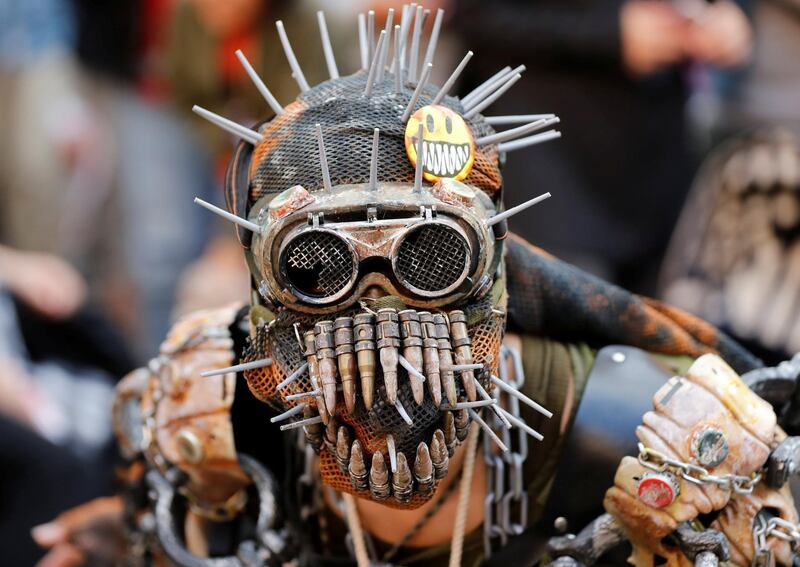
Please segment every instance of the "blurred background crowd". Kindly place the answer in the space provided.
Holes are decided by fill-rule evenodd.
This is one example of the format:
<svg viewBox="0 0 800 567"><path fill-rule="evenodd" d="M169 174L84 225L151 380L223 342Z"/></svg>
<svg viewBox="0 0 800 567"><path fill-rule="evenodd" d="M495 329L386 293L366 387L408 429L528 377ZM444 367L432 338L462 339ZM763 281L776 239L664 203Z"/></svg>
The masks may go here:
<svg viewBox="0 0 800 567"><path fill-rule="evenodd" d="M221 204L221 177L234 140L190 113L194 103L248 125L265 117L269 110L233 55L241 48L283 105L298 94L273 24L282 18L310 84L327 79L314 10L325 9L339 67L345 73L358 69L357 13L373 9L380 24L392 2L297 0L0 0L0 445L0 542L8 565L31 565L39 555L28 530L65 508L110 490L113 458L110 416L113 383L154 354L172 320L182 312L248 299L248 277L231 229L191 203L194 195ZM467 48L476 53L456 89L464 94L505 65L526 65L524 77L489 110L494 114L555 113L561 117L561 140L510 154L504 169L507 207L549 190L555 198L514 217L512 227L537 245L597 275L640 292L666 299L717 323L771 362L800 349L800 149L800 0L430 0L426 9L446 8L446 23L435 63L434 81L441 83Z"/></svg>

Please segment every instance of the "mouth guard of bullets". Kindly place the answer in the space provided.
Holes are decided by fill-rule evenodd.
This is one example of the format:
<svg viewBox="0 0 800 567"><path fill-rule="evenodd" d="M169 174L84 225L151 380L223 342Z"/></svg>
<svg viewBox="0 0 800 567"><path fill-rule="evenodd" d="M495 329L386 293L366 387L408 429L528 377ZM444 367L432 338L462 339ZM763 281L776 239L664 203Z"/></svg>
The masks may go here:
<svg viewBox="0 0 800 567"><path fill-rule="evenodd" d="M417 496L425 498L432 494L438 481L446 477L450 460L459 444L465 441L472 421L476 421L502 452L508 449L479 415L484 408L495 412L506 428L516 427L540 441L543 436L500 407L501 396L511 396L550 418L551 413L491 373L491 369L474 361L467 319L463 311L455 310L445 314L405 309L385 308L317 321L309 328L298 328L297 337L302 340L303 350L294 342L299 354L297 368L285 368L286 378L276 386L284 411L270 420L284 430L302 429L309 444L345 476L354 494L404 506ZM378 424L386 412L396 412L405 424L402 430L361 427L365 423ZM243 370L245 374L271 364L264 359L247 362L215 373Z"/></svg>

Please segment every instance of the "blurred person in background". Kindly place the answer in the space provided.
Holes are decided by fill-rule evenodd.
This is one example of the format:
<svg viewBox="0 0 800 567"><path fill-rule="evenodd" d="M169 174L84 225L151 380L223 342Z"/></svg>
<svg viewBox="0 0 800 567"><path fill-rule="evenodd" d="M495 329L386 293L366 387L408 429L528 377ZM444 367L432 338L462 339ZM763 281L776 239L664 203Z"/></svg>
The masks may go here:
<svg viewBox="0 0 800 567"><path fill-rule="evenodd" d="M476 78L493 74L510 55L528 68L521 81L494 105L492 115L526 114L531 108L561 116L564 137L556 143L543 145L526 160L510 160L503 173L508 186L514 188L509 205L524 201L536 192L537 185L555 188L550 213L544 218L523 212L511 222L514 230L562 258L637 291L651 292L655 273L686 192L693 169L686 138L684 108L688 90L686 67L691 59L722 67L739 65L747 59L751 45L751 26L740 7L728 0L711 3L634 0L610 2L561 0L480 2L476 0L458 0L455 23L474 46L475 56L468 69Z"/></svg>
<svg viewBox="0 0 800 567"><path fill-rule="evenodd" d="M800 153L800 65L800 3L796 0L762 0L754 6L755 36L754 56L749 74L745 77L738 97L729 102L720 134L727 137L708 157L698 173L671 243L661 275L661 295L674 304L701 316L724 328L770 363L785 359L800 350Z"/></svg>
<svg viewBox="0 0 800 567"><path fill-rule="evenodd" d="M32 565L42 554L27 534L32 527L50 518L56 513L87 498L100 496L112 490L112 466L114 459L110 415L115 378L130 370L133 364L121 341L105 321L83 306L88 291L82 277L65 262L49 254L20 252L0 245L0 541L5 565Z"/></svg>

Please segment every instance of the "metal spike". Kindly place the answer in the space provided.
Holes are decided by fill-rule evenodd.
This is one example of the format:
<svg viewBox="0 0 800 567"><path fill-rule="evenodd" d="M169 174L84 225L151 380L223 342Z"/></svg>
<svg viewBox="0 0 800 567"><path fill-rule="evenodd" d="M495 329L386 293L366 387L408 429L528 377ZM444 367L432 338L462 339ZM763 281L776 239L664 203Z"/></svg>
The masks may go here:
<svg viewBox="0 0 800 567"><path fill-rule="evenodd" d="M385 33L385 39L382 47L379 53L379 65L377 70L376 81L378 83L382 82L384 78L386 62L387 60L391 42L392 27L392 23L394 15L394 8L388 8L386 22L384 31Z"/></svg>
<svg viewBox="0 0 800 567"><path fill-rule="evenodd" d="M468 51L467 53L433 99L431 104L435 105L439 103L450 90L473 55L473 51Z"/></svg>
<svg viewBox="0 0 800 567"><path fill-rule="evenodd" d="M286 398L286 402L291 402L295 400L301 400L307 398L314 398L318 396L322 395L322 389L318 388L316 390L312 390L309 392L299 392L295 394L289 394Z"/></svg>
<svg viewBox="0 0 800 567"><path fill-rule="evenodd" d="M382 30L379 37L377 47L378 52L377 52L372 60L367 78L366 86L364 92L365 96L371 96L372 88L377 74L377 70L380 63L380 53L386 40L386 32Z"/></svg>
<svg viewBox="0 0 800 567"><path fill-rule="evenodd" d="M274 423L287 419L296 415L303 412L306 406L307 405L301 403L278 415L271 418L269 422Z"/></svg>
<svg viewBox="0 0 800 567"><path fill-rule="evenodd" d="M408 502L411 497L413 482L412 476L405 454L401 452L397 456L397 471L392 476L392 486L395 498L401 502Z"/></svg>
<svg viewBox="0 0 800 567"><path fill-rule="evenodd" d="M305 372L308 368L308 362L302 364L289 376L283 381L279 383L276 387L277 390L281 390L298 380Z"/></svg>
<svg viewBox="0 0 800 567"><path fill-rule="evenodd" d="M311 391L305 392L301 392L292 394L285 397L286 401L291 401L313 397L319 396L323 394L323 389L316 389Z"/></svg>
<svg viewBox="0 0 800 567"><path fill-rule="evenodd" d="M475 88L463 97L461 99L462 106L466 109L469 105L469 101L474 99L475 95L494 81L505 75L511 71L510 66L506 66L500 70Z"/></svg>
<svg viewBox="0 0 800 567"><path fill-rule="evenodd" d="M516 397L521 402L550 419L554 414L515 388L511 386L495 376L490 377L491 382L510 395Z"/></svg>
<svg viewBox="0 0 800 567"><path fill-rule="evenodd" d="M538 432L530 427L522 420L518 418L509 412L500 407L498 408L513 425L521 429L526 433L539 441L543 440L543 435Z"/></svg>
<svg viewBox="0 0 800 567"><path fill-rule="evenodd" d="M335 352L338 364L339 375L341 380L343 396L348 413L354 413L356 402L356 376L357 372L356 363L356 356L354 352L353 319L349 317L339 317L334 322L334 336Z"/></svg>
<svg viewBox="0 0 800 567"><path fill-rule="evenodd" d="M390 404L394 405L397 400L398 378L398 349L400 345L400 333L396 309L390 308L384 308L377 311L377 344L379 351L379 356L382 369L386 396Z"/></svg>
<svg viewBox="0 0 800 567"><path fill-rule="evenodd" d="M381 451L376 451L372 456L372 461L369 476L369 486L372 498L376 500L382 500L387 499L390 493L389 480L389 473L386 467L383 455Z"/></svg>
<svg viewBox="0 0 800 567"><path fill-rule="evenodd" d="M336 461L342 471L346 473L348 472L350 459L350 434L346 427L340 426L337 433L336 454Z"/></svg>
<svg viewBox="0 0 800 567"><path fill-rule="evenodd" d="M551 194L548 192L541 195L505 211L498 213L492 217L484 221L486 226L490 227L506 219L551 197Z"/></svg>
<svg viewBox="0 0 800 567"><path fill-rule="evenodd" d="M387 434L386 438L387 450L389 456L391 473L395 473L397 470L397 455L396 446L394 438L392 434Z"/></svg>
<svg viewBox="0 0 800 567"><path fill-rule="evenodd" d="M462 410L466 409L479 408L489 406L496 404L496 400L492 399L487 400L471 401L463 402L459 402L452 406L442 408L442 410Z"/></svg>
<svg viewBox="0 0 800 567"><path fill-rule="evenodd" d="M394 29L395 47L395 54L392 66L394 75L395 89L395 94L402 94L402 66L398 64L398 59L400 56L402 47L401 42L402 39L400 25L396 25Z"/></svg>
<svg viewBox="0 0 800 567"><path fill-rule="evenodd" d="M316 354L319 366L319 374L321 382L327 410L333 417L336 413L337 397L337 381L338 373L337 362L333 332L333 322L329 321L320 321L314 326L315 338Z"/></svg>
<svg viewBox="0 0 800 567"><path fill-rule="evenodd" d="M412 420L402 404L398 398L394 404L396 409L402 418L408 426L413 426L413 420Z"/></svg>
<svg viewBox="0 0 800 567"><path fill-rule="evenodd" d="M422 74L417 85L401 118L401 122L406 123L410 117L414 110L414 108L421 94L430 75L432 64L430 64L423 68Z"/></svg>
<svg viewBox="0 0 800 567"><path fill-rule="evenodd" d="M414 193L420 193L422 188L423 171L425 158L425 147L423 135L423 125L421 122L419 125L417 137L416 158L415 180L413 190Z"/></svg>
<svg viewBox="0 0 800 567"><path fill-rule="evenodd" d="M443 9L439 8L434 21L432 30L423 62L423 66L433 62L433 60L437 46L439 34L441 29L444 13Z"/></svg>
<svg viewBox="0 0 800 567"><path fill-rule="evenodd" d="M282 21L276 21L276 26L282 46L292 71L292 76L298 84L302 92L307 92L310 88L296 58L290 43Z"/></svg>
<svg viewBox="0 0 800 567"><path fill-rule="evenodd" d="M284 113L284 109L270 91L249 62L241 50L237 50L235 53L241 64L253 83L276 115L280 115Z"/></svg>
<svg viewBox="0 0 800 567"><path fill-rule="evenodd" d="M448 403L451 407L457 403L457 391L455 383L455 375L453 371L448 369L453 366L452 351L452 347L446 319L442 314L434 314L433 319L439 353L441 378L442 386Z"/></svg>
<svg viewBox="0 0 800 567"><path fill-rule="evenodd" d="M413 472L419 491L423 493L428 493L432 491L434 480L434 474L430 451L428 447L424 442L420 442L417 448Z"/></svg>
<svg viewBox="0 0 800 567"><path fill-rule="evenodd" d="M219 369L208 370L201 372L201 377L208 377L222 375L230 373L266 367L272 365L272 359L267 358L265 359L249 362L236 365Z"/></svg>
<svg viewBox="0 0 800 567"><path fill-rule="evenodd" d="M423 19L423 6L417 6L416 11L409 54L409 59L407 67L408 75L408 81L413 83L417 77L417 70L421 35Z"/></svg>
<svg viewBox="0 0 800 567"><path fill-rule="evenodd" d="M470 363L468 364L455 364L447 367L446 369L452 371L457 372L469 370L482 370L484 367L484 365L480 363Z"/></svg>
<svg viewBox="0 0 800 567"><path fill-rule="evenodd" d="M414 384L419 384L419 391L421 392L422 385L426 380L425 375L418 370L404 355L398 355L398 361L403 368L408 372L410 378L415 379L412 383L412 390ZM415 393L415 402L417 397Z"/></svg>
<svg viewBox="0 0 800 567"><path fill-rule="evenodd" d="M280 430L283 431L316 424L322 423L322 416L316 416L314 417L308 418L280 426Z"/></svg>
<svg viewBox="0 0 800 567"><path fill-rule="evenodd" d="M456 435L459 441L464 441L468 435L469 427L469 416L468 409L453 410Z"/></svg>
<svg viewBox="0 0 800 567"><path fill-rule="evenodd" d="M522 124L542 119L555 118L555 114L550 113L548 114L539 114L517 115L485 116L484 119L487 124L494 126L499 125Z"/></svg>
<svg viewBox="0 0 800 567"><path fill-rule="evenodd" d="M503 152L507 152L531 146L537 144L557 139L561 137L561 131L553 130L517 140L512 141L499 144L498 151Z"/></svg>
<svg viewBox="0 0 800 567"><path fill-rule="evenodd" d="M405 67L405 56L407 39L411 21L416 8L416 3L409 4L404 4L402 8L399 39L400 43L400 49L396 51L390 71L396 74L400 71L401 77Z"/></svg>
<svg viewBox="0 0 800 567"><path fill-rule="evenodd" d="M374 192L377 188L377 182L379 150L379 129L375 127L373 134L373 139L370 166L369 189Z"/></svg>
<svg viewBox="0 0 800 567"><path fill-rule="evenodd" d="M358 13L359 46L361 69L365 71L368 67L368 53L366 27L366 19L364 13Z"/></svg>
<svg viewBox="0 0 800 567"><path fill-rule="evenodd" d="M476 92L474 97L470 98L468 103L463 103L465 111L469 111L476 105L484 100L517 73L522 74L526 69L526 65L521 65L496 78L488 84L480 91Z"/></svg>
<svg viewBox="0 0 800 567"><path fill-rule="evenodd" d="M208 121L233 135L242 139L253 145L255 145L264 140L264 138L259 132L243 126L197 105L194 105L191 110Z"/></svg>
<svg viewBox="0 0 800 567"><path fill-rule="evenodd" d="M475 140L475 144L479 146L483 146L491 144L496 144L518 138L524 135L532 133L557 123L560 121L557 117L540 119L535 121L518 127L481 137Z"/></svg>
<svg viewBox="0 0 800 567"><path fill-rule="evenodd" d="M320 10L317 14L318 23L320 31L322 45L327 66L329 73L331 79L339 78L339 72L335 60L326 22L324 12Z"/></svg>
<svg viewBox="0 0 800 567"><path fill-rule="evenodd" d="M440 365L438 349L435 332L435 328L432 315L428 312L420 312L419 315L422 329L423 339L423 367L427 380L428 390L435 406L439 407L442 402Z"/></svg>
<svg viewBox="0 0 800 567"><path fill-rule="evenodd" d="M372 65L373 60L375 53L375 14L374 10L369 10L367 17L367 46L368 59L367 57L368 66Z"/></svg>
<svg viewBox="0 0 800 567"><path fill-rule="evenodd" d="M323 186L326 191L332 192L332 187L326 152L323 139L321 124L316 124L315 128L318 144L320 163L322 171L323 181Z"/></svg>
<svg viewBox="0 0 800 567"><path fill-rule="evenodd" d="M446 477L449 467L449 458L447 446L444 433L438 428L434 433L430 447L430 453L435 473L435 479L440 480Z"/></svg>
<svg viewBox="0 0 800 567"><path fill-rule="evenodd" d="M455 426L455 419L452 412L446 412L444 415L443 424L443 428L445 439L445 443L449 456L452 457L454 453L457 440L457 434Z"/></svg>
<svg viewBox="0 0 800 567"><path fill-rule="evenodd" d="M506 429L511 429L511 424L502 412L500 407L496 403L489 406ZM484 389L479 380L476 380L476 387L479 394L484 400L493 400L489 393Z"/></svg>
<svg viewBox="0 0 800 567"><path fill-rule="evenodd" d="M521 73L516 73L498 89L492 94L474 106L463 115L467 119L471 119L498 99L518 81L521 77Z"/></svg>
<svg viewBox="0 0 800 567"><path fill-rule="evenodd" d="M479 415L475 410L469 409L469 414L472 419L479 424L479 425L499 448L504 452L508 452L509 449L496 434L485 422Z"/></svg>
<svg viewBox="0 0 800 567"><path fill-rule="evenodd" d="M354 440L352 444L348 469L352 485L355 490L362 491L367 489L369 485L368 480L368 472L366 468L362 449L358 440Z"/></svg>
<svg viewBox="0 0 800 567"><path fill-rule="evenodd" d="M354 329L355 349L360 380L362 398L367 411L372 408L374 401L375 375L376 369L375 316L370 313L360 313L354 316Z"/></svg>
<svg viewBox="0 0 800 567"><path fill-rule="evenodd" d="M468 333L466 316L462 310L453 310L448 315L453 348L458 362L462 364L469 365L473 364L471 346L471 340ZM477 394L475 386L475 376L473 370L462 370L460 374L464 388L466 392L468 400L472 402L477 399Z"/></svg>
<svg viewBox="0 0 800 567"><path fill-rule="evenodd" d="M308 442L316 452L319 452L323 443L323 435L321 423L315 423L304 426L303 429ZM306 420L315 416L315 409L306 404L303 411L303 415Z"/></svg>

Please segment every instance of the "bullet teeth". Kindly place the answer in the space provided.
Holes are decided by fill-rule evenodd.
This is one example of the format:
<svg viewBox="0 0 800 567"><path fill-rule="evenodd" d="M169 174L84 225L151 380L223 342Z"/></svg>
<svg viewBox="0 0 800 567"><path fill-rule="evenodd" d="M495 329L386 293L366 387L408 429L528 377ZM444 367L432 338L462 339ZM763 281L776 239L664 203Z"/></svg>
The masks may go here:
<svg viewBox="0 0 800 567"><path fill-rule="evenodd" d="M338 430L336 448L336 459L340 469L344 472L348 472L349 464L351 456L350 455L350 436L346 427L340 426Z"/></svg>
<svg viewBox="0 0 800 567"><path fill-rule="evenodd" d="M466 317L463 311L457 310L450 312L448 316L450 323L450 330L452 337L452 343L458 364L463 364L468 365L473 363L471 347L471 340L468 333L466 321ZM469 401L475 401L477 398L477 392L475 384L475 376L473 370L463 370L459 372Z"/></svg>
<svg viewBox="0 0 800 567"><path fill-rule="evenodd" d="M303 336L305 348L305 354L308 367L309 377L314 391L321 390L320 381L320 372L319 363L316 354L315 336L314 331L307 331ZM328 424L330 416L325 405L324 396L321 394L314 397L320 417L322 417L324 423Z"/></svg>
<svg viewBox="0 0 800 567"><path fill-rule="evenodd" d="M420 312L419 315L423 337L423 366L427 381L428 391L434 403L437 407L441 405L441 383L439 355L434 324L432 315L428 312Z"/></svg>
<svg viewBox="0 0 800 567"><path fill-rule="evenodd" d="M454 453L457 441L457 437L455 425L455 419L452 412L445 412L444 417L444 431L445 443L449 457L452 457Z"/></svg>
<svg viewBox="0 0 800 567"><path fill-rule="evenodd" d="M353 319L348 317L339 317L334 322L334 333L335 353L337 358L339 374L341 379L344 400L348 413L353 413L355 409L356 397L356 357L354 353Z"/></svg>
<svg viewBox="0 0 800 567"><path fill-rule="evenodd" d="M428 446L423 441L417 446L416 457L414 464L414 475L419 491L423 493L428 493L432 490L434 481L433 466Z"/></svg>
<svg viewBox="0 0 800 567"><path fill-rule="evenodd" d="M457 403L457 395L454 372L450 369L453 365L452 349L451 345L447 322L444 316L440 314L434 314L433 319L436 336L439 355L442 386L449 405L452 406Z"/></svg>
<svg viewBox="0 0 800 567"><path fill-rule="evenodd" d="M368 473L365 465L363 453L359 441L355 440L352 444L348 470L350 475L352 485L355 490L362 491L368 489Z"/></svg>
<svg viewBox="0 0 800 567"><path fill-rule="evenodd" d="M397 312L392 308L379 309L377 315L377 344L383 375L386 397L393 406L397 400L398 374L398 349L400 345L400 333Z"/></svg>
<svg viewBox="0 0 800 567"><path fill-rule="evenodd" d="M329 321L323 321L315 324L315 337L316 355L318 360L320 380L321 380L326 408L330 415L334 416L336 412L337 398L337 362L334 348L333 323Z"/></svg>
<svg viewBox="0 0 800 567"><path fill-rule="evenodd" d="M416 310L408 309L398 313L403 350L403 356L419 374L423 374L423 344L422 331L419 314ZM418 405L422 405L424 401L424 381L420 378L409 371L409 378L413 396L415 401Z"/></svg>
<svg viewBox="0 0 800 567"><path fill-rule="evenodd" d="M444 478L447 475L449 467L449 457L444 433L437 429L434 433L430 447L430 454L435 473L435 478L439 480Z"/></svg>
<svg viewBox="0 0 800 567"><path fill-rule="evenodd" d="M362 313L354 316L354 334L357 363L361 386L361 392L365 407L369 410L373 407L374 399L375 371L376 371L375 317L370 313Z"/></svg>
<svg viewBox="0 0 800 567"><path fill-rule="evenodd" d="M397 458L397 471L392 477L392 488L396 499L401 502L409 502L413 488L412 475L407 460L404 453L398 453Z"/></svg>
<svg viewBox="0 0 800 567"><path fill-rule="evenodd" d="M376 451L372 457L372 462L369 477L369 487L372 498L376 500L382 500L387 499L390 493L389 478L389 474L385 464L384 457L381 451Z"/></svg>
<svg viewBox="0 0 800 567"><path fill-rule="evenodd" d="M318 454L323 444L323 433L322 424L318 423L316 424L307 425L303 427L307 442L312 446ZM314 408L306 405L303 410L303 415L304 419L309 419L314 417L317 413Z"/></svg>
<svg viewBox="0 0 800 567"><path fill-rule="evenodd" d="M469 415L467 409L461 409L453 412L454 416L456 435L459 441L463 442L467 438L469 427Z"/></svg>
<svg viewBox="0 0 800 567"><path fill-rule="evenodd" d="M337 436L337 430L336 423L335 419L330 419L325 428L324 437L324 441L325 445L329 451L335 455L336 454Z"/></svg>

